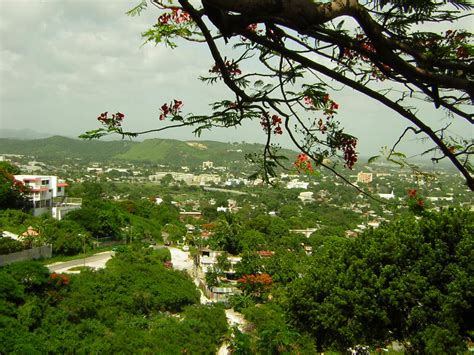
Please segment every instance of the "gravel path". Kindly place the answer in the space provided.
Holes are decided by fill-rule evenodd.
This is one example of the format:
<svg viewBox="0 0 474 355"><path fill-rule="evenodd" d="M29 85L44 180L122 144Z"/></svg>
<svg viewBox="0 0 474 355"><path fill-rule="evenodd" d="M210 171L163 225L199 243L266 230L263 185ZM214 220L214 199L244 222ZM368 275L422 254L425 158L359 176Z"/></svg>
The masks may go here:
<svg viewBox="0 0 474 355"><path fill-rule="evenodd" d="M190 253L174 247L169 247L171 255L171 260L173 264L173 268L180 270L186 270L191 275L193 275L194 265L193 261L190 257ZM225 311L228 323L230 327L238 326L241 331L246 323L246 322L242 314L237 312L232 309L226 309ZM217 355L226 355L230 354L229 350L227 349L228 343L224 342L218 350ZM214 302L205 296L200 289L201 294L200 299L201 304L208 304ZM196 277L194 281L196 285L199 285L199 281Z"/></svg>

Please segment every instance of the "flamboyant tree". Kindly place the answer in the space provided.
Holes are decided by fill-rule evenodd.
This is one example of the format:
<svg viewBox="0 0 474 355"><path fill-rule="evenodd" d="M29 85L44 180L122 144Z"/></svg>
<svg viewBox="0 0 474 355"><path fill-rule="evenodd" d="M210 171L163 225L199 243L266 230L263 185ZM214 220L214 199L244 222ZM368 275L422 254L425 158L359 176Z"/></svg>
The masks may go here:
<svg viewBox="0 0 474 355"><path fill-rule="evenodd" d="M85 133L84 138L97 138L113 132L129 136L183 126L194 126L196 134L213 127L233 127L247 120L259 120L267 140L262 158L256 159L261 174L267 177L274 174L274 168L282 163L277 146L273 144L275 136L286 134L301 152L294 164L299 171L312 171L314 166L321 166L338 173L326 158L342 162L349 170L357 161L357 138L343 130L336 118L339 106L334 97L335 84L341 84L396 112L406 123L406 129L392 148L386 150L386 157L402 165L407 163L403 155L396 151L397 144L409 133L430 139L433 147L421 153L430 153L434 163L447 158L460 171L470 189L474 190L473 170L469 158L474 152L472 136L463 137L451 134L448 127L455 121L473 122L470 106L474 98L472 34L465 30L453 30L454 23L469 15L473 7L468 0L367 0L337 0L320 2L309 0L149 0L159 10L158 21L142 35L147 41L175 48L181 39L208 46L211 55L209 75L200 79L208 83L223 82L230 89L229 96L212 104L213 112L209 115L184 114L182 101L176 99L161 105L159 119L173 121L168 125L141 132L128 132L122 128L123 113L103 113L97 118L105 127ZM429 102L433 110L442 110L446 116L443 126L435 126L428 120L432 114L419 112L413 105L420 99ZM148 2L144 0L127 14L136 15L147 7Z"/></svg>
<svg viewBox="0 0 474 355"><path fill-rule="evenodd" d="M19 168L7 162L0 162L0 209L15 208L27 208L26 204L27 200L26 196L29 190L22 182L15 179L13 175L21 173L20 172Z"/></svg>

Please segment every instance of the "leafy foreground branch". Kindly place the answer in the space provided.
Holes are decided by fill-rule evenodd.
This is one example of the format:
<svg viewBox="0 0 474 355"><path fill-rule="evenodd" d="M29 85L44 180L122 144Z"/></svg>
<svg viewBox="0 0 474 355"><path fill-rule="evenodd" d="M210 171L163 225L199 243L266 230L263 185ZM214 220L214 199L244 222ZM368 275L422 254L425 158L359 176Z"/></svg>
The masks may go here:
<svg viewBox="0 0 474 355"><path fill-rule="evenodd" d="M470 14L473 6L466 0L434 1L372 1L361 3L356 0L321 2L307 0L255 1L202 0L200 5L196 2L150 0L151 4L160 11L157 23L142 35L146 41L175 48L179 39L207 46L212 57L208 76L200 79L211 85L221 80L230 90L230 96L211 104L213 113L209 115L183 114L183 102L176 100L161 106L159 120L169 119L170 124L139 132L130 132L122 129L123 113L101 114L98 119L105 127L87 132L81 137L90 139L113 133L130 136L192 125L197 136L205 129L237 126L248 120L259 120L266 139L266 145L258 173L267 179L275 175L275 167L285 165L274 142L277 136L286 134L299 150L318 167L332 168L340 161L349 170L356 164L358 139L345 131L336 118L339 106L332 98L342 85L397 113L407 123L407 129L431 141L432 147L419 154L430 154L434 163L447 158L463 176L470 189L474 190L473 168L470 159L474 151L472 137L455 135L448 127L455 122L472 125L473 119L470 109L474 95L472 34L464 30L451 30L452 25ZM440 128L429 120L433 115L444 116L449 123ZM431 112L419 111L413 108L420 100L430 102ZM144 0L127 14L134 16L147 8L148 2ZM440 32L427 31L433 23L446 28ZM232 59L222 55L223 50L232 45ZM246 73L243 68L253 68Z"/></svg>

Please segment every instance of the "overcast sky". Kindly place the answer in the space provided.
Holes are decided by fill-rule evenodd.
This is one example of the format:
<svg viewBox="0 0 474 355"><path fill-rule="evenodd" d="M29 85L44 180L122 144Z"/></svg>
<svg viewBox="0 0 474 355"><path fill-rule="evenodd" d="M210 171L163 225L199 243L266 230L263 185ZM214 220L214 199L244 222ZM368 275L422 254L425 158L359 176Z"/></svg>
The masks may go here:
<svg viewBox="0 0 474 355"><path fill-rule="evenodd" d="M135 5L139 0L0 0L0 129L32 129L39 132L76 136L87 130L97 128L97 115L102 111L123 112L127 115L127 129L142 130L160 126L158 110L161 104L175 98L184 100L186 112L201 113L208 110L207 104L222 97L223 87L207 86L196 79L201 75L206 75L213 62L205 46L183 44L173 51L163 46L143 45L140 33L152 26L157 17L157 10L151 7L139 17L128 17L124 13ZM375 155L383 145L392 145L407 124L400 117L381 107L374 102L349 90L331 94L340 105L339 117L348 132L360 137L359 150L363 155ZM238 129L222 130L206 133L200 138L209 140L264 142L262 132L254 123ZM155 135L162 138L194 139L190 127ZM411 154L416 150L414 141L409 137L403 148ZM443 118L441 111L434 115L430 109L425 111L435 122ZM453 128L458 132L469 132L472 127L460 125ZM287 145L283 137L282 144Z"/></svg>

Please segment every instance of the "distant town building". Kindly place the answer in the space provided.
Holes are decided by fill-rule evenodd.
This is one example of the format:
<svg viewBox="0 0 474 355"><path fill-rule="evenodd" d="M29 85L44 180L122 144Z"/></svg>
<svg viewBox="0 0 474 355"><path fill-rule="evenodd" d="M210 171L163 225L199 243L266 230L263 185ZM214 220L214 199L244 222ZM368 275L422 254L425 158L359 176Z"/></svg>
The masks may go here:
<svg viewBox="0 0 474 355"><path fill-rule="evenodd" d="M103 173L103 168L99 167L87 167L87 172L90 172L98 174Z"/></svg>
<svg viewBox="0 0 474 355"><path fill-rule="evenodd" d="M202 168L204 169L208 169L213 168L213 162L211 161L204 161L202 164Z"/></svg>
<svg viewBox="0 0 474 355"><path fill-rule="evenodd" d="M309 192L301 192L298 197L303 203L312 202L314 201L313 194L315 193L307 191Z"/></svg>
<svg viewBox="0 0 474 355"><path fill-rule="evenodd" d="M357 176L357 182L359 183L363 183L367 184L372 182L373 180L373 174L371 173L359 172Z"/></svg>
<svg viewBox="0 0 474 355"><path fill-rule="evenodd" d="M300 181L296 179L294 179L289 182L288 183L286 187L288 189L296 189L294 188L303 189L307 189L309 185L309 183Z"/></svg>
<svg viewBox="0 0 474 355"><path fill-rule="evenodd" d="M393 189L390 194L381 193L377 194L379 195L379 197L386 199L394 199L395 197L394 192L393 194Z"/></svg>
<svg viewBox="0 0 474 355"><path fill-rule="evenodd" d="M46 213L51 213L52 217L61 220L66 213L70 211L81 207L82 203L82 199L78 198L71 199L66 197L65 190L67 183L56 176L34 175L14 175L15 180L20 181L31 191L28 197L34 217Z"/></svg>
<svg viewBox="0 0 474 355"><path fill-rule="evenodd" d="M306 238L308 238L310 237L312 233L316 232L320 227L318 224L315 228L297 229L290 229L289 231L292 233L296 233L305 235Z"/></svg>
<svg viewBox="0 0 474 355"><path fill-rule="evenodd" d="M189 173L171 172L158 172L155 174L148 177L149 180L153 182L159 181L168 174L172 176L175 181L182 181L188 185L208 185L212 182L218 184L221 180L220 176L215 174L206 174L194 175Z"/></svg>

